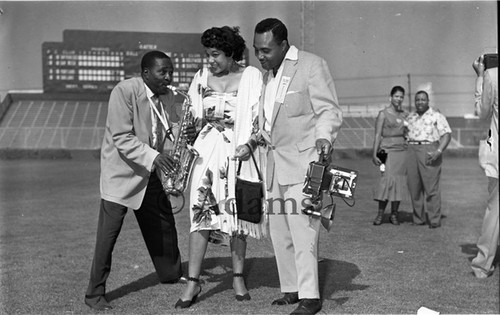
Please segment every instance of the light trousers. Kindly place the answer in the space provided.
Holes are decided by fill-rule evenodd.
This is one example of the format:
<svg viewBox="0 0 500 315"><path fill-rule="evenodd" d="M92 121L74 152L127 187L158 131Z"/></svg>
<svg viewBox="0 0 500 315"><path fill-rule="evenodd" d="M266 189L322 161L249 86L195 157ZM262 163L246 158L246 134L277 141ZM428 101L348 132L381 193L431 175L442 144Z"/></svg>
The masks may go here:
<svg viewBox="0 0 500 315"><path fill-rule="evenodd" d="M437 142L423 145L415 145L411 144L408 146L407 165L407 170L408 186L412 200L413 210L413 222L417 224L426 223L426 211L429 220L429 224L440 224L441 216L441 195L440 184L442 157L440 157L431 164L427 164L426 160L428 156L428 152L435 151L439 145Z"/></svg>
<svg viewBox="0 0 500 315"><path fill-rule="evenodd" d="M499 189L498 185L499 181L498 178L488 177L488 193L489 191L488 201L483 221L481 233L477 243L478 251L477 255L473 260L471 266L476 276L480 277L480 278L489 276L494 271L494 267L492 264L495 257L498 245L499 235Z"/></svg>
<svg viewBox="0 0 500 315"><path fill-rule="evenodd" d="M269 218L270 234L274 249L278 269L281 292L298 292L300 299L320 299L319 291L318 268L318 243L320 223L320 219L302 213L303 201L306 197L302 193L303 184L287 185L279 185L274 174L272 187L269 193Z"/></svg>

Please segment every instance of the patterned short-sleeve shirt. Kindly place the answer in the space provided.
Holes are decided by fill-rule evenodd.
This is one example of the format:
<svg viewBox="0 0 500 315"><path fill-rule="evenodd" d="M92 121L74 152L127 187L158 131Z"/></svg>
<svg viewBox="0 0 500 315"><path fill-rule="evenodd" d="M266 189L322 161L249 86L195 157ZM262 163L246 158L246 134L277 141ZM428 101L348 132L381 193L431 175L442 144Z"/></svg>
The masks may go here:
<svg viewBox="0 0 500 315"><path fill-rule="evenodd" d="M439 112L431 108L429 108L425 113L420 116L416 112L412 112L407 118L408 124L408 140L413 141L428 141L432 142L439 141L442 136L447 133L451 133L451 129L449 125L445 116Z"/></svg>

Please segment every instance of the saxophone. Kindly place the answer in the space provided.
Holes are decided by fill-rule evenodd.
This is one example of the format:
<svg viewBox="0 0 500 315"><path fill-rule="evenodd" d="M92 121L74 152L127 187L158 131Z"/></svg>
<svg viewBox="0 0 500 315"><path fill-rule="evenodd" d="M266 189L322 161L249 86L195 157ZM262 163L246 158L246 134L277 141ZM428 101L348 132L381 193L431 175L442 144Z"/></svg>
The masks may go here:
<svg viewBox="0 0 500 315"><path fill-rule="evenodd" d="M200 154L193 148L191 143L184 134L185 129L193 120L193 116L190 110L191 105L191 100L188 94L173 86L167 86L173 91L174 95L179 94L185 98L182 107L182 117L179 126L178 134L175 138L172 153L173 160L175 164L175 170L169 173L161 172L160 177L165 193L170 196L181 197L183 198L181 209L184 204L184 198L183 193L187 187L194 164Z"/></svg>

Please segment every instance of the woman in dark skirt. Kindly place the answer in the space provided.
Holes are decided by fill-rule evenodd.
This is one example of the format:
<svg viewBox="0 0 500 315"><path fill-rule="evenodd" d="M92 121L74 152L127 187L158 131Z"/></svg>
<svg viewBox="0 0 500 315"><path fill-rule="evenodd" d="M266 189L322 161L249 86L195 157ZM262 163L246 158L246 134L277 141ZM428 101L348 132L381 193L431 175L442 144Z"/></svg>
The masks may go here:
<svg viewBox="0 0 500 315"><path fill-rule="evenodd" d="M390 222L395 225L399 225L398 212L400 201L408 199L408 192L405 160L406 160L407 143L405 138L407 113L402 108L405 92L404 88L400 86L396 86L391 89L390 105L379 112L375 126L375 135L372 159L374 164L380 167L382 174L380 181L374 192L374 200L378 201L378 213L373 223L374 225L378 225L382 224L384 211L389 201L391 202L391 209Z"/></svg>

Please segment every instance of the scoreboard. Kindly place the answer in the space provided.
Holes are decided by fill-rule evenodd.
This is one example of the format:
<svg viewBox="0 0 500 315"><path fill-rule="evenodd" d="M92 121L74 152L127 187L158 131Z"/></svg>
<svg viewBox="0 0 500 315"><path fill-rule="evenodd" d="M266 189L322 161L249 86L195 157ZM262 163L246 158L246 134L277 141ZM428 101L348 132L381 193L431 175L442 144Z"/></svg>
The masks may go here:
<svg viewBox="0 0 500 315"><path fill-rule="evenodd" d="M42 47L43 85L44 93L97 93L108 94L119 81L135 76L140 76L141 69L140 65L143 54L151 50L161 50L171 57L174 68L173 80L172 85L176 86L183 90L187 90L193 77L198 70L207 64L203 47L200 42L201 34L187 33L161 33L73 30L64 30L63 35L63 42L43 42ZM246 50L242 64L248 65L248 50Z"/></svg>

